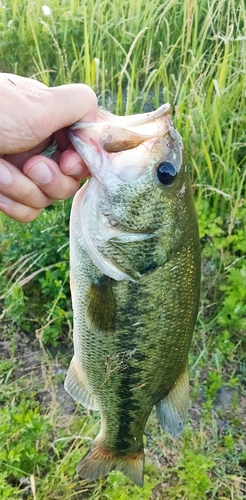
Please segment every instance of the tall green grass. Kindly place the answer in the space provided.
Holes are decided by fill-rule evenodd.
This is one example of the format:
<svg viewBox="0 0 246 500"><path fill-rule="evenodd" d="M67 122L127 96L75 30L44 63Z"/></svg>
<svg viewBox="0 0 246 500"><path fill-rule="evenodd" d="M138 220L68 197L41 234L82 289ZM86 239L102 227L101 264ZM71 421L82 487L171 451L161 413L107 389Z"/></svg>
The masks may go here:
<svg viewBox="0 0 246 500"><path fill-rule="evenodd" d="M50 15L46 15L41 0L0 0L0 70L38 79L51 86L75 82L85 82L96 91L101 106L119 114L133 113L155 108L167 100L172 105L174 122L183 138L188 157L200 227L203 262L202 297L196 332L190 357L192 388L192 427L188 427L182 440L177 443L166 436L160 436L156 423L151 419L147 429L147 445L150 451L152 465L147 463L146 486L143 491L131 485L119 473L113 473L108 479L90 485L73 477L75 466L82 453L80 447L94 432L89 420L81 408L65 431L57 421L57 409L44 410L35 402L38 384L30 385L25 379L17 384L10 377L15 365L15 356L0 365L0 376L5 388L0 395L1 426L3 448L0 452L0 496L9 500L20 497L19 478L29 477L31 486L24 488L23 498L34 499L81 498L121 500L135 499L240 500L245 498L245 417L235 399L230 415L214 408L218 390L223 386L245 398L246 369L245 344L246 291L246 207L245 203L246 119L246 10L245 0L153 0L147 3L136 0L48 0L44 2L50 9ZM0 214L0 300L2 304L0 331L6 332L6 337L12 339L13 328L24 332L33 340L36 335L41 346L71 345L71 307L68 278L68 220L71 201L58 203L46 210L32 224L20 225ZM26 436L26 418L35 438L44 436L33 453L34 462L27 467L20 451L32 446ZM46 415L50 427L35 415L38 411ZM79 436L81 419L86 422L82 442ZM10 318L12 322L9 334L5 322ZM26 386L28 404L23 402ZM2 413L2 401L8 406ZM11 453L6 460L5 447ZM45 462L45 454L53 459ZM47 386L53 383L50 375Z"/></svg>

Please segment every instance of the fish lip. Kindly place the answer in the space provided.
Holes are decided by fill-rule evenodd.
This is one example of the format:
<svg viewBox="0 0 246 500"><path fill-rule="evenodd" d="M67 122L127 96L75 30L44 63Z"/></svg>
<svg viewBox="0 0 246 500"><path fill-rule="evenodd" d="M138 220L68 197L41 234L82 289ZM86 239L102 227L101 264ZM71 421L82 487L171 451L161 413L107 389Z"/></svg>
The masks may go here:
<svg viewBox="0 0 246 500"><path fill-rule="evenodd" d="M78 151L78 149L74 146L79 142L81 142L81 140L78 134L75 133L72 129L72 127L70 127L70 128L68 131L68 137L75 151L77 151L79 155L80 155L84 162L87 167L87 168L90 173L87 177L90 178L90 177L101 178L98 170L97 175L95 172L91 172L91 169L86 160ZM95 141L95 146L97 143L97 141ZM98 149L98 153L100 154L100 152Z"/></svg>
<svg viewBox="0 0 246 500"><path fill-rule="evenodd" d="M105 122L117 123L119 125L123 128L134 127L147 123L156 119L163 115L171 115L171 106L169 103L165 103L156 110L141 114L137 115L118 116L103 110L99 110L99 117L102 117L101 121L97 122L86 122L78 121L71 125L70 130L96 128L100 129Z"/></svg>
<svg viewBox="0 0 246 500"><path fill-rule="evenodd" d="M76 122L70 126L70 131L73 131L79 129L88 129L93 127L94 129L95 127L99 128L101 127L101 123L99 122L84 122L78 121Z"/></svg>

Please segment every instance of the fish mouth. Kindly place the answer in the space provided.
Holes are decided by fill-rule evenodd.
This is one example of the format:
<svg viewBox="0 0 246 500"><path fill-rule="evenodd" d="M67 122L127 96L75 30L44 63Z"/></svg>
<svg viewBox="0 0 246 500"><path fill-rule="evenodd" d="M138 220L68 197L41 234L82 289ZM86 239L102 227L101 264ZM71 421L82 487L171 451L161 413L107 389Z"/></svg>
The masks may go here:
<svg viewBox="0 0 246 500"><path fill-rule="evenodd" d="M123 182L132 179L135 171L135 175L141 175L148 165L151 151L156 142L168 134L172 137L175 130L172 123L171 116L171 108L170 104L164 104L154 111L137 115L117 116L107 111L98 110L98 122L77 122L71 126L69 133L69 138L75 149L79 153L92 175L107 188L108 174L115 178L115 182Z"/></svg>
<svg viewBox="0 0 246 500"><path fill-rule="evenodd" d="M79 121L73 124L70 128L70 139L73 144L77 142L76 137L86 138L90 136L90 143L95 149L100 144L101 148L108 153L115 152L115 153L132 149L143 143L145 141L154 137L157 139L165 134L172 125L171 118L171 108L170 104L166 103L154 111L137 115L117 116L107 111L101 110L98 111L98 122L83 122ZM145 132L148 128L148 133Z"/></svg>

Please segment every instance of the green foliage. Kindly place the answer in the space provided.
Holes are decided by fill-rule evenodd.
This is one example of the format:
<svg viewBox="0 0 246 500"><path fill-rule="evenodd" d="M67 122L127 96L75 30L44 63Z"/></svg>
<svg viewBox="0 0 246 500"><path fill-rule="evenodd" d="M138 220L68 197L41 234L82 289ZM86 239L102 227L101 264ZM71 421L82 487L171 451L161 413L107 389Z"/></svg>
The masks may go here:
<svg viewBox="0 0 246 500"><path fill-rule="evenodd" d="M147 500L151 499L151 494L153 489L158 483L158 475L156 474L156 470L152 471L150 476L148 475L148 471L146 471L145 479L144 488L142 488L135 486L122 474L116 471L111 473L108 478L106 485L103 486L102 490L98 492L98 496L93 497L93 500L104 500L108 499L113 500L130 500L134 497L134 500Z"/></svg>
<svg viewBox="0 0 246 500"><path fill-rule="evenodd" d="M239 269L233 267L228 270L227 283L221 286L220 289L225 292L222 304L221 314L218 319L218 323L223 327L229 328L232 333L237 332L245 333L246 325L246 265L243 264Z"/></svg>
<svg viewBox="0 0 246 500"><path fill-rule="evenodd" d="M234 437L230 434L228 434L224 436L224 444L227 449L230 453L232 452L235 446L235 441Z"/></svg>
<svg viewBox="0 0 246 500"><path fill-rule="evenodd" d="M45 467L47 460L47 456L43 449L44 445L43 441L47 442L48 434L51 429L51 423L42 415L40 415L38 407L31 408L29 403L22 400L18 406L11 408L7 407L1 411L1 419L0 438L2 444L0 454L0 463L4 464L14 477L19 477L20 469L24 475L31 475L38 467L40 471ZM5 438L8 434L8 439Z"/></svg>
<svg viewBox="0 0 246 500"><path fill-rule="evenodd" d="M199 206L198 210L200 234L202 239L202 253L206 262L203 275L203 284L207 296L205 300L207 304L213 302L213 319L215 323L213 327L217 333L214 339L214 345L226 358L231 359L237 354L236 350L245 348L245 338L244 333L246 326L246 262L245 258L246 252L246 209L243 200L237 207L231 206L230 213L216 216L216 212L210 210L209 202L205 199Z"/></svg>
<svg viewBox="0 0 246 500"><path fill-rule="evenodd" d="M22 288L17 285L19 284L14 284L11 288L11 293L7 293L4 303L5 304L6 312L7 317L11 317L16 323L17 324L22 324L22 318L26 308L27 297L26 297ZM6 283L6 288L8 285L8 283Z"/></svg>
<svg viewBox="0 0 246 500"><path fill-rule="evenodd" d="M57 202L55 206L43 211L39 218L31 223L24 225L19 224L12 220L6 218L4 222L6 230L3 240L3 249L0 248L0 274L2 275L4 308L3 316L11 319L24 330L36 335L42 340L44 344L49 343L55 346L65 330L70 329L71 316L71 303L69 285L69 261L68 242L69 212L71 201Z"/></svg>
<svg viewBox="0 0 246 500"><path fill-rule="evenodd" d="M210 491L213 490L213 482L210 473L211 469L215 466L215 462L208 456L203 453L196 453L189 449L185 450L181 459L179 460L177 468L177 475L179 484L176 490L178 495L174 498L186 498L190 500L206 500Z"/></svg>
<svg viewBox="0 0 246 500"><path fill-rule="evenodd" d="M1 498L4 500L4 499L13 500L16 498L17 498L18 493L17 489L11 486L6 479L7 475L7 472L0 472L0 490Z"/></svg>
<svg viewBox="0 0 246 500"><path fill-rule="evenodd" d="M222 374L220 374L215 371L209 373L208 380L206 381L207 389L207 396L209 399L213 399L216 395L222 384Z"/></svg>

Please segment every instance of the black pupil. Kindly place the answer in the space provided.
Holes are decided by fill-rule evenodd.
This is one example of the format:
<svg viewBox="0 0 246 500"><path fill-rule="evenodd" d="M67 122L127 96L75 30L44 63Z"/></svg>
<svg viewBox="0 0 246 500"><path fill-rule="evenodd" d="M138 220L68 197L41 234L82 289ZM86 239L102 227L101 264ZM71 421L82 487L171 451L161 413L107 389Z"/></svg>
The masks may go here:
<svg viewBox="0 0 246 500"><path fill-rule="evenodd" d="M173 164L167 161L164 161L158 166L157 171L157 175L158 179L161 183L165 185L171 185L176 176L176 170Z"/></svg>

